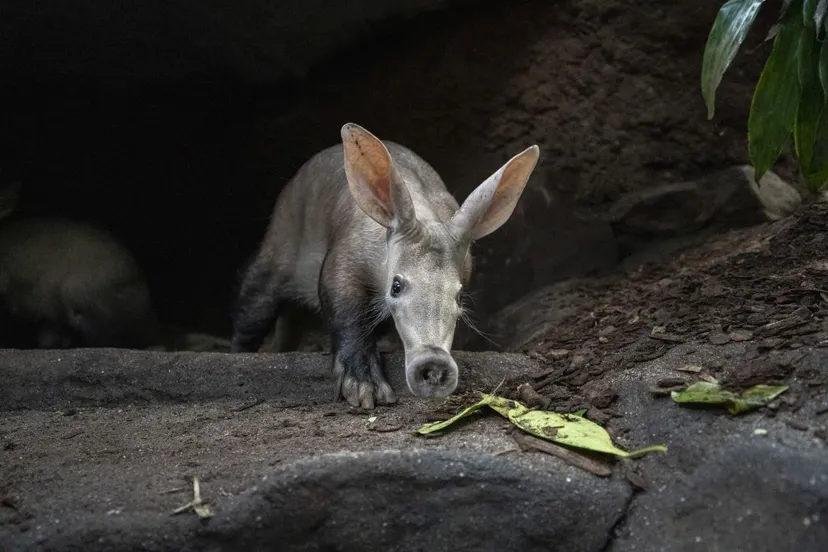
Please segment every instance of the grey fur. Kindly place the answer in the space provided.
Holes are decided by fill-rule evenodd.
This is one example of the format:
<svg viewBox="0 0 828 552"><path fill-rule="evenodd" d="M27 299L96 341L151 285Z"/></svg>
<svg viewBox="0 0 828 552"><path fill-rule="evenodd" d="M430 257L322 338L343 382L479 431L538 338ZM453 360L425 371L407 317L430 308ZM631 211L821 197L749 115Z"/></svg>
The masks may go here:
<svg viewBox="0 0 828 552"><path fill-rule="evenodd" d="M418 396L447 396L458 386L457 366L449 353L461 307L457 300L471 273L472 259L469 250L472 239L490 233L507 220L538 158L536 145L512 159L511 187L498 187L505 165L470 195L462 210L434 169L411 150L394 142L379 140L357 125L349 124L342 127L343 142L321 151L304 164L280 194L257 255L247 270L241 286L230 351L249 352L258 350L267 332L289 303L297 302L324 316L331 332L336 392L354 405L372 409L376 403L392 404L396 399L383 374L374 333L377 324L391 316L405 348L408 389ZM390 181L390 196L373 193L365 181ZM398 298L390 293L396 275L404 284ZM495 190L506 199L497 204ZM381 160L391 158L390 170Z"/></svg>
<svg viewBox="0 0 828 552"><path fill-rule="evenodd" d="M48 348L91 347L129 347L142 348L153 344L158 337L158 320L152 306L149 290L140 270L131 254L108 232L88 224L68 220L67 219L11 219L0 221L0 317L6 327L0 339L5 346ZM0 207L6 216L16 201L17 187L9 187L0 194Z"/></svg>

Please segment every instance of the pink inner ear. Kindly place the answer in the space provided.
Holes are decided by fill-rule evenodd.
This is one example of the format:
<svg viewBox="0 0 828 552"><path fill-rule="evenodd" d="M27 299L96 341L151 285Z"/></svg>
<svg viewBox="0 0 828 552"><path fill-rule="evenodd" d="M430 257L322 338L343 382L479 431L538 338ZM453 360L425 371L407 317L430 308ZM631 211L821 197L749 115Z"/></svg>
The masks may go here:
<svg viewBox="0 0 828 552"><path fill-rule="evenodd" d="M387 211L391 201L390 192L390 167L387 156L381 147L377 147L377 143L373 140L362 137L354 136L354 143L360 155L359 161L360 169L367 177L367 182L374 195L382 204L386 211Z"/></svg>
<svg viewBox="0 0 828 552"><path fill-rule="evenodd" d="M507 166L494 193L488 208L485 213L481 218L480 223L483 224L489 219L505 216L505 212L511 213L517 196L519 196L523 189L524 180L520 177L523 173L527 160L519 158L511 163Z"/></svg>
<svg viewBox="0 0 828 552"><path fill-rule="evenodd" d="M372 188L376 197L382 204L386 211L388 211L388 207L391 203L390 190L390 178L387 176L383 176L375 179L372 183Z"/></svg>

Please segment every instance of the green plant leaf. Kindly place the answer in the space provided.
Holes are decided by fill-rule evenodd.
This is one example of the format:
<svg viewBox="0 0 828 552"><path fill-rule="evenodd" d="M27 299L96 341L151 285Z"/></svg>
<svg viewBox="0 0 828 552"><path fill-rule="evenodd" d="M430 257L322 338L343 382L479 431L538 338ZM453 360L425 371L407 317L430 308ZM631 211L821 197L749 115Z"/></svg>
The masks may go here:
<svg viewBox="0 0 828 552"><path fill-rule="evenodd" d="M824 167L820 170L814 170L810 173L804 174L808 189L812 191L817 192L828 187L828 167Z"/></svg>
<svg viewBox="0 0 828 552"><path fill-rule="evenodd" d="M826 13L828 13L828 0L819 0L814 11L813 20L818 35L819 30L822 26L825 19Z"/></svg>
<svg viewBox="0 0 828 552"><path fill-rule="evenodd" d="M771 53L765 65L753 95L748 123L748 145L751 162L755 168L757 182L773 164L780 154L793 129L801 93L798 64L794 62L799 46L799 39L803 28L801 17L794 11L782 22Z"/></svg>
<svg viewBox="0 0 828 552"><path fill-rule="evenodd" d="M702 93L708 112L708 119L712 119L715 111L715 94L724 74L733 60L751 27L764 0L727 0L718 13L708 37L703 56L701 81Z"/></svg>
<svg viewBox="0 0 828 552"><path fill-rule="evenodd" d="M812 156L807 166L803 166L803 174L806 180L808 187L811 191L818 191L826 186L828 179L828 103L824 103L815 130L815 141L812 150Z"/></svg>
<svg viewBox="0 0 828 552"><path fill-rule="evenodd" d="M804 175L809 189L816 192L828 185L828 40L824 40L821 45L818 63L819 80L822 87L825 103L816 128L812 157L807 170ZM828 35L828 18L823 18L823 25ZM825 2L828 6L828 0L820 0Z"/></svg>
<svg viewBox="0 0 828 552"><path fill-rule="evenodd" d="M814 14L816 6L819 0L803 0L802 8L803 26L805 27L809 27L813 26L814 20Z"/></svg>
<svg viewBox="0 0 828 552"><path fill-rule="evenodd" d="M691 385L682 391L675 391L671 393L671 397L675 403L713 404L725 406L730 414L735 415L757 408L766 404L788 389L788 386L771 386L762 384L751 387L740 394L722 389L719 384L705 381L700 381Z"/></svg>
<svg viewBox="0 0 828 552"><path fill-rule="evenodd" d="M797 58L799 73L799 79L802 91L794 126L794 141L796 153L803 175L809 174L818 127L825 104L823 92L818 73L819 51L819 45L814 34L807 32L800 34L800 45Z"/></svg>
<svg viewBox="0 0 828 552"><path fill-rule="evenodd" d="M825 40L821 45L819 56L819 77L825 96L828 97L828 40ZM826 30L828 30L828 19L826 19Z"/></svg>

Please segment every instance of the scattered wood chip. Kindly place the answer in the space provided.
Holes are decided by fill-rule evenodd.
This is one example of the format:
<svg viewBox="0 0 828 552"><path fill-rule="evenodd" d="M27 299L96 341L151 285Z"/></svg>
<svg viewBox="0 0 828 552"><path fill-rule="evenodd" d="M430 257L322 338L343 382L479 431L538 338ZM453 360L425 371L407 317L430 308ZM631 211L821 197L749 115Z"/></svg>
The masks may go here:
<svg viewBox="0 0 828 552"><path fill-rule="evenodd" d="M612 471L610 467L582 455L560 446L520 432L515 432L512 436L518 445L524 450L534 450L555 456L574 466L600 477L606 477L611 475Z"/></svg>
<svg viewBox="0 0 828 552"><path fill-rule="evenodd" d="M173 511L171 515L177 515L191 509L195 512L198 517L202 519L208 518L214 515L209 506L203 502L201 497L199 481L197 477L193 477L193 500Z"/></svg>
<svg viewBox="0 0 828 552"><path fill-rule="evenodd" d="M642 475L630 466L629 465L625 467L624 472L625 477L630 484L635 488L644 491L648 490L649 485Z"/></svg>
<svg viewBox="0 0 828 552"><path fill-rule="evenodd" d="M564 379L565 375L561 370L556 370L555 373L551 374L544 379L536 383L533 387L535 391L539 391L545 388L550 385L554 384Z"/></svg>
<svg viewBox="0 0 828 552"><path fill-rule="evenodd" d="M736 342L740 342L747 341L753 338L753 332L747 330L741 329L730 331L729 337L732 341Z"/></svg>
<svg viewBox="0 0 828 552"><path fill-rule="evenodd" d="M806 431L811 428L809 425L799 420L795 419L786 419L786 424L792 428L801 431Z"/></svg>
<svg viewBox="0 0 828 552"><path fill-rule="evenodd" d="M724 345L730 342L732 338L728 334L717 332L709 334L708 338L711 344L716 345Z"/></svg>
<svg viewBox="0 0 828 552"><path fill-rule="evenodd" d="M601 425L605 425L609 422L612 417L611 415L603 410L596 408L589 408L587 417L593 421Z"/></svg>
<svg viewBox="0 0 828 552"><path fill-rule="evenodd" d="M793 316L782 320L771 322L756 329L756 335L769 336L773 336L800 326L806 324L809 320Z"/></svg>
<svg viewBox="0 0 828 552"><path fill-rule="evenodd" d="M675 343L684 343L686 340L682 337L676 334L666 332L664 326L654 326L650 334L650 337L657 340Z"/></svg>
<svg viewBox="0 0 828 552"><path fill-rule="evenodd" d="M548 406L550 402L549 398L543 398L529 383L525 383L518 386L517 390L521 401L531 408L540 408L545 410Z"/></svg>
<svg viewBox="0 0 828 552"><path fill-rule="evenodd" d="M676 368L677 371L692 373L699 373L703 369L702 366L693 364L689 364Z"/></svg>

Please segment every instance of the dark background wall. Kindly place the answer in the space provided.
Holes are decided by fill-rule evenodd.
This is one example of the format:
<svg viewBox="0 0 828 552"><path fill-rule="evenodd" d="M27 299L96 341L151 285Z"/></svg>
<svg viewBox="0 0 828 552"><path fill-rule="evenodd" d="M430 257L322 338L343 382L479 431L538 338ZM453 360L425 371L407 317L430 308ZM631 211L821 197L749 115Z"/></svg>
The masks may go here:
<svg viewBox="0 0 828 552"><path fill-rule="evenodd" d="M147 271L159 309L167 321L187 329L226 335L237 272L259 241L280 188L312 153L337 141L342 123L355 121L384 138L407 144L433 164L460 199L516 152L535 142L542 147L541 162L511 222L477 245L476 306L482 318L535 288L560 279L608 269L619 261L618 237L608 224L592 219L624 193L701 175L746 160L745 131L750 95L770 46L759 42L778 11L774 2L765 6L757 30L720 87L716 120L708 121L698 85L703 47L721 0L641 1L628 0L408 2L258 2L0 2L0 101L0 177L24 182L23 214L62 214L97 221L114 231L131 247Z"/></svg>

